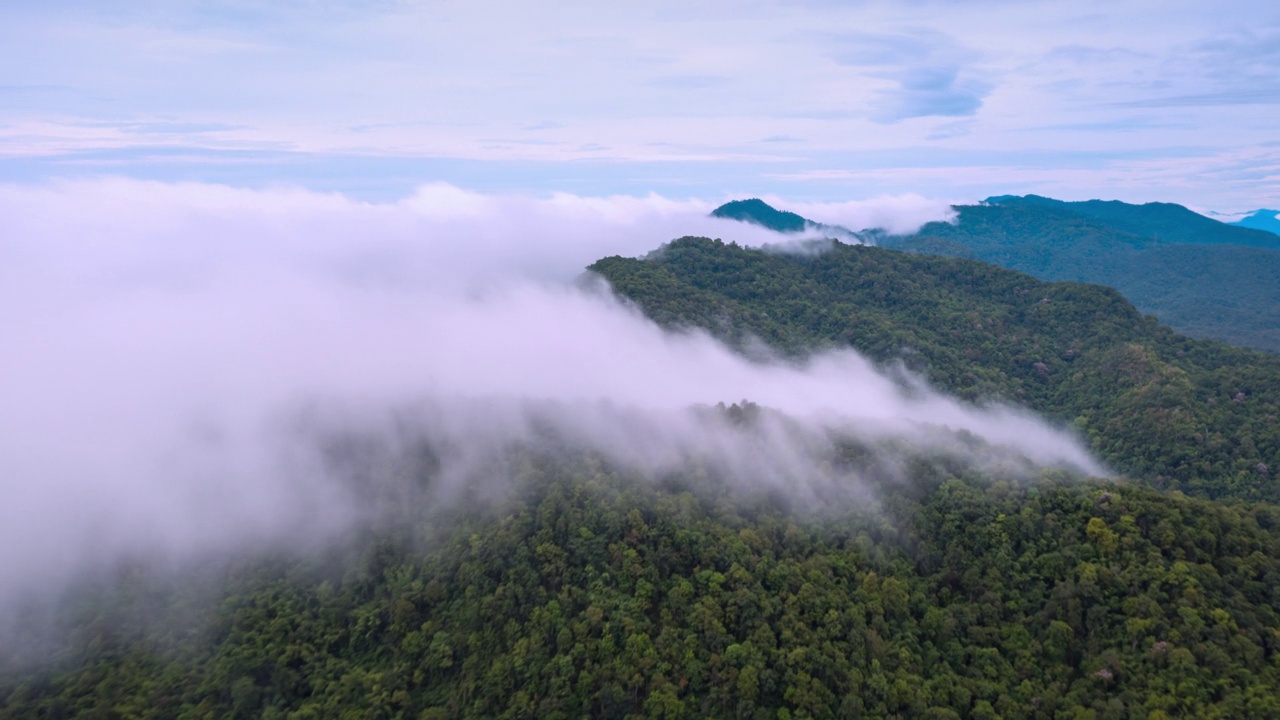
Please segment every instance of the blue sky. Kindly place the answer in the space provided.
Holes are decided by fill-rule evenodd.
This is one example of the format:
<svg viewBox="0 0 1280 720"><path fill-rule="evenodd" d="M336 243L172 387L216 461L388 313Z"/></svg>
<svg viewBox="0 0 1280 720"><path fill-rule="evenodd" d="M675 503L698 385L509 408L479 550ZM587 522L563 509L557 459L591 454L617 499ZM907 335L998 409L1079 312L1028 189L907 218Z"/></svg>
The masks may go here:
<svg viewBox="0 0 1280 720"><path fill-rule="evenodd" d="M0 182L24 184L105 175L254 187L295 186L381 201L406 197L419 185L438 181L480 191L718 198L756 194L825 203L906 193L957 201L1028 191L1069 199L1168 200L1226 213L1280 205L1280 9L1268 2L849 2L557 3L300 0L292 2L9 2L0 5Z"/></svg>

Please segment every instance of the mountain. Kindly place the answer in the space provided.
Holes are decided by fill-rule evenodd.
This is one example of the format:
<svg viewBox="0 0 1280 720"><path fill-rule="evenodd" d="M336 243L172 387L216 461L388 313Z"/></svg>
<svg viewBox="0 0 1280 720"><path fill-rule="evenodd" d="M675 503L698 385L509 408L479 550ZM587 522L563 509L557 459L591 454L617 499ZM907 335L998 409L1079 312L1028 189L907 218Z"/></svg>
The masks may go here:
<svg viewBox="0 0 1280 720"><path fill-rule="evenodd" d="M778 232L791 234L804 232L823 233L830 237L849 239L856 237L856 233L840 226L824 224L809 220L795 213L777 210L760 199L753 198L748 200L731 201L718 207L710 213L712 217L736 220L755 224Z"/></svg>
<svg viewBox="0 0 1280 720"><path fill-rule="evenodd" d="M1106 284L1122 292L1137 308L1190 335L1280 353L1280 237L1258 229L1225 224L1167 202L1132 205L1117 201L1067 202L1046 197L1005 195L992 197L978 205L957 205L954 223L929 223L910 236L892 236L884 232L864 231L851 237L893 249L987 261L1052 281L1073 281ZM763 224L774 210L757 199L740 219ZM791 223L807 221L797 215Z"/></svg>
<svg viewBox="0 0 1280 720"><path fill-rule="evenodd" d="M544 718L1131 717L1278 717L1280 611L1280 510L1273 506L1238 507L1164 494L1138 486L1085 484L1049 479L1030 485L945 476L889 491L872 513L798 514L729 494L636 483L585 457L529 466L531 490L492 516L475 518L426 549L393 534L350 546L344 553L301 559L245 559L224 570L215 594L195 583L152 581L135 572L118 585L85 594L63 616L74 630L54 672L0 677L0 717L451 718Z"/></svg>
<svg viewBox="0 0 1280 720"><path fill-rule="evenodd" d="M708 328L728 341L747 346L753 337L800 357L813 347L852 347L882 362L901 361L949 392L974 400L1009 399L1063 421L1074 422L1101 456L1119 470L1162 487L1199 495L1280 501L1280 486L1270 468L1280 467L1280 356L1182 336L1139 311L1112 288L1068 282L1049 283L987 263L839 243L817 257L768 253L701 238L686 238L670 243L652 259L607 258L591 267L661 324Z"/></svg>
<svg viewBox="0 0 1280 720"><path fill-rule="evenodd" d="M1264 209L1259 210L1240 220L1230 223L1231 225L1245 227L1268 232L1280 236L1280 211Z"/></svg>
<svg viewBox="0 0 1280 720"><path fill-rule="evenodd" d="M1258 229L1227 225L1174 204L1158 203L1135 205L1114 201L1067 202L1032 195L991 197L979 205L956 206L957 218L952 222L931 222L909 237L866 231L853 236L859 240L900 250L982 260L1051 280L1067 280L1102 284L1117 288L1139 308L1186 334L1280 353L1280 237ZM753 217L769 218L773 208L759 201L752 202Z"/></svg>
<svg viewBox="0 0 1280 720"><path fill-rule="evenodd" d="M1197 215L1177 206L1159 205L1133 206L1120 203L1065 203L1031 197L971 206L956 206L957 218L953 223L929 222L913 236L881 240L886 247L975 258L1025 272L1046 280L1070 280L1104 284L1119 289L1134 305L1189 335L1280 352L1280 250L1264 246L1260 236L1277 247L1279 238L1260 231L1232 227ZM1200 218L1178 231L1176 218ZM1237 240L1253 244L1225 244Z"/></svg>
<svg viewBox="0 0 1280 720"><path fill-rule="evenodd" d="M791 233L801 232L815 224L792 212L778 210L759 199L754 198L746 200L732 201L724 204L712 211L711 216L742 221L756 224L778 232Z"/></svg>
<svg viewBox="0 0 1280 720"><path fill-rule="evenodd" d="M55 602L33 603L22 618L52 615L51 632L20 623L0 644L0 718L123 717L156 718L709 718L1280 717L1280 506L1274 505L1277 459L1280 357L1179 336L1103 286L1050 282L980 262L834 243L826 253L799 256L753 250L703 238L682 238L644 259L604 258L591 267L665 326L700 326L752 352L759 337L798 362L821 347L856 347L887 363L901 362L973 400L1008 398L1073 421L1129 480L1088 480L1049 469L1027 479L933 455L928 448L841 443L828 462L870 478L869 493L808 508L789 493L750 488L694 459L657 479L638 477L594 454L558 444L514 447L495 466L510 474L515 491L495 498L481 488L446 513L431 492L440 474L429 443L409 442L407 460L380 456L375 443L333 439L360 490L387 498L393 514L325 546L241 554L196 568L157 570L127 563ZM762 427L770 411L746 403L708 410L747 433ZM41 647L53 660L36 668L3 661ZM880 461L894 471L875 479Z"/></svg>
<svg viewBox="0 0 1280 720"><path fill-rule="evenodd" d="M1280 248L1280 237L1257 229L1250 225L1223 223L1173 203L1149 203L1138 205L1115 201L1096 200L1069 202L1033 195L1022 196L1001 196L989 198L983 203L989 205L1018 205L1022 204L1068 211L1096 221L1109 227L1139 236L1172 243L1207 244L1225 244L1249 247Z"/></svg>

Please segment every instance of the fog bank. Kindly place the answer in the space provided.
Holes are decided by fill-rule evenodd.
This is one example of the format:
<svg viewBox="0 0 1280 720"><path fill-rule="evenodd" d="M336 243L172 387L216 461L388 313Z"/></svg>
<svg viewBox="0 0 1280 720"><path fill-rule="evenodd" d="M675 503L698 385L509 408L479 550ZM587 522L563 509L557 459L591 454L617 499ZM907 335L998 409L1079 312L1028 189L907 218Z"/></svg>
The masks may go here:
<svg viewBox="0 0 1280 720"><path fill-rule="evenodd" d="M859 479L814 465L814 448L829 447L833 432L868 439L903 439L950 453L967 452L938 439L937 428L963 429L1032 463L1103 473L1075 439L1018 409L974 408L913 382L907 388L852 351L824 353L803 364L748 361L701 332L665 332L598 285L578 283L583 267L602 256L642 254L675 237L696 233L754 246L781 242L781 236L751 225L706 217L714 203L657 197L488 196L437 183L392 204L359 203L339 195L107 179L41 186L0 186L0 368L0 468L5 498L0 510L0 613L6 600L57 587L80 572L131 555L172 562L261 544L323 539L361 520L364 505L326 459L320 440L349 434L383 439L389 458L423 437L451 449L440 472L454 483L490 482L501 493L502 479L474 471L504 447L550 432L640 474L660 476L696 456L750 487L774 486L810 496ZM708 413L704 406L747 398L775 411L747 432Z"/></svg>

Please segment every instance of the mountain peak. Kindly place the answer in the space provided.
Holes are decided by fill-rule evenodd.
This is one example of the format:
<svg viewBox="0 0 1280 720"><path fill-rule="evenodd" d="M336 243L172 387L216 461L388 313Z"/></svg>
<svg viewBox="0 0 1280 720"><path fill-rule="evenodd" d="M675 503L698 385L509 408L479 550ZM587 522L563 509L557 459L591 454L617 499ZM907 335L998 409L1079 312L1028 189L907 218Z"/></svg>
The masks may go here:
<svg viewBox="0 0 1280 720"><path fill-rule="evenodd" d="M874 234L863 235L852 231L842 226L816 222L789 211L778 210L759 198L751 198L727 202L712 211L711 216L754 224L780 233L793 234L807 231L821 234L829 238L843 239L861 243L874 241Z"/></svg>
<svg viewBox="0 0 1280 720"><path fill-rule="evenodd" d="M1265 231L1280 236L1280 211L1272 209L1260 209L1245 217L1229 224L1235 226Z"/></svg>
<svg viewBox="0 0 1280 720"><path fill-rule="evenodd" d="M730 201L712 211L711 216L756 224L778 232L789 233L801 232L816 224L799 215L791 212L777 210L759 198Z"/></svg>

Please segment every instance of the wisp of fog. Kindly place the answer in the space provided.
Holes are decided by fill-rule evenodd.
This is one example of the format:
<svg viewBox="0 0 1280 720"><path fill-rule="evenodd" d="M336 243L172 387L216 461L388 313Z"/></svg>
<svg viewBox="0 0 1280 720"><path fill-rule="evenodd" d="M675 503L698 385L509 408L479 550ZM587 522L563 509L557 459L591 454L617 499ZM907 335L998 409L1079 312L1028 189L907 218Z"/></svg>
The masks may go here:
<svg viewBox="0 0 1280 720"><path fill-rule="evenodd" d="M340 533L358 519L360 503L316 449L320 438L347 431L383 437L389 446L430 435L451 449L442 472L456 484L487 482L501 493L501 481L480 471L487 456L548 430L643 475L661 475L696 455L743 483L810 494L850 479L814 464L811 450L833 431L946 446L930 428L961 430L1038 463L1096 475L1104 472L1072 436L1014 407L968 405L884 372L851 350L820 353L802 363L747 359L700 331L664 331L597 283L581 283L582 268L602 256L643 254L680 235L705 235L756 246L784 241L762 228L708 217L711 203L650 197L480 195L437 183L395 203L373 204L297 189L246 190L220 186L102 179L0 188L0 398L0 465L5 493L0 518L0 601L61 586L84 570L138 555L169 563L257 544ZM720 420L707 406L746 398L774 412L747 434ZM917 200L886 198L882 209L859 208L895 228L931 219ZM907 207L915 220L894 216L894 207Z"/></svg>

